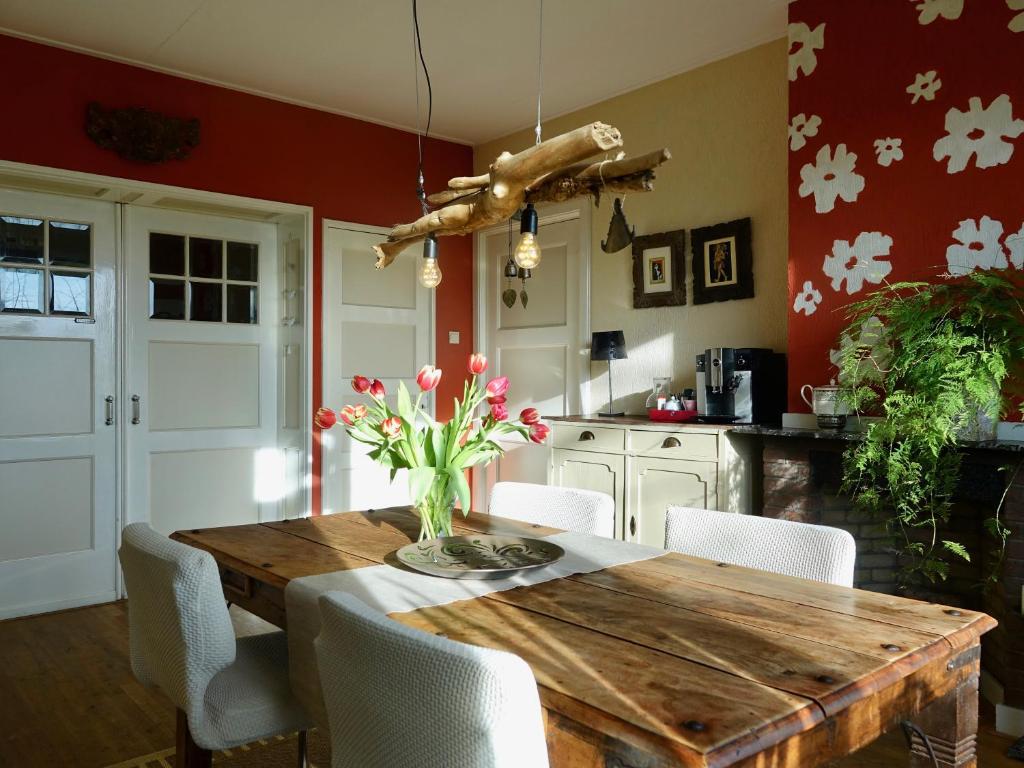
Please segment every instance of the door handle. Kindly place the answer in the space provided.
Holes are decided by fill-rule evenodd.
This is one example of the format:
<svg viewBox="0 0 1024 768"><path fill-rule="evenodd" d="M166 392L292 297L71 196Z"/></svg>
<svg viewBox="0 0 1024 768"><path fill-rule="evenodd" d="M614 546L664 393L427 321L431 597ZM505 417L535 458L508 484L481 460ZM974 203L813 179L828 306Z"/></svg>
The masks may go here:
<svg viewBox="0 0 1024 768"><path fill-rule="evenodd" d="M636 520L635 516L631 516L630 521L629 527L631 537L635 537L637 528L636 524Z"/></svg>
<svg viewBox="0 0 1024 768"><path fill-rule="evenodd" d="M141 415L140 396L136 394L131 396L132 406L132 415L131 422L133 425L137 425L141 423Z"/></svg>
<svg viewBox="0 0 1024 768"><path fill-rule="evenodd" d="M681 443L678 438L670 436L665 439L662 444L662 448L677 448L681 446Z"/></svg>
<svg viewBox="0 0 1024 768"><path fill-rule="evenodd" d="M582 432L579 436L578 441L591 441L595 439L594 433L588 430Z"/></svg>
<svg viewBox="0 0 1024 768"><path fill-rule="evenodd" d="M105 425L110 426L114 424L114 396L109 395L105 397Z"/></svg>

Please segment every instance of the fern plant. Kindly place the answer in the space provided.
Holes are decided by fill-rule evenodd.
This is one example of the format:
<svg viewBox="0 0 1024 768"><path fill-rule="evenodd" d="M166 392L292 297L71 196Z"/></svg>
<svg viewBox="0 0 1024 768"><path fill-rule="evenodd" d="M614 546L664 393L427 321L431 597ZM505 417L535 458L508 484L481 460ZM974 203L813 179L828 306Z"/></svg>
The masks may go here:
<svg viewBox="0 0 1024 768"><path fill-rule="evenodd" d="M934 284L907 281L890 285L847 307L848 326L841 337L839 365L841 379L854 412L882 416L869 425L863 440L849 447L844 457L843 490L851 495L857 508L883 518L898 543L903 584L946 580L952 560L970 561L971 554L961 542L941 536L949 517L961 470L960 436L980 414L996 423L1007 410L1006 385L1021 380L1010 373L1024 362L1024 295L1019 278L980 272ZM995 542L993 578L998 569L1009 531L999 518L999 507L984 526Z"/></svg>

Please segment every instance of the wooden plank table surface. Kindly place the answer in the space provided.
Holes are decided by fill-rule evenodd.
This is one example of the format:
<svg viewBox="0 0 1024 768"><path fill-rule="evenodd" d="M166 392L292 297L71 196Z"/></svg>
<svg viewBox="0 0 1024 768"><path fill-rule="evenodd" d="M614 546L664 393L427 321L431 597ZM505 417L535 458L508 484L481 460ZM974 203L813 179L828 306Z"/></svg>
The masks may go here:
<svg viewBox="0 0 1024 768"><path fill-rule="evenodd" d="M669 766L777 766L813 768L851 753L908 719L927 736L941 767L974 767L981 636L996 624L985 614L839 587L668 553L659 557L435 607L390 615L404 624L456 640L516 653L529 663L537 679L545 712L551 768L661 768ZM393 551L417 538L418 520L404 507L271 523L177 532L174 538L212 553L219 565L227 599L287 630L284 588L293 578L395 562ZM455 533L508 533L543 537L558 530L473 513L456 521ZM915 735L908 766L933 766L923 740Z"/></svg>

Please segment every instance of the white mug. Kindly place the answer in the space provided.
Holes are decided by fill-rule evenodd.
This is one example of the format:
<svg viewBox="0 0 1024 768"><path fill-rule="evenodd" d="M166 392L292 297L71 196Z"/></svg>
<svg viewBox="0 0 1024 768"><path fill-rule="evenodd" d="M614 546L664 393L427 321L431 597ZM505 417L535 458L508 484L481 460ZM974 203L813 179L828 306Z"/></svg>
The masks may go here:
<svg viewBox="0 0 1024 768"><path fill-rule="evenodd" d="M801 388L800 393L802 398L812 410L815 415L830 416L844 416L850 414L849 405L842 397L844 389L834 384L815 387L806 384ZM809 390L811 394L809 398L808 394Z"/></svg>

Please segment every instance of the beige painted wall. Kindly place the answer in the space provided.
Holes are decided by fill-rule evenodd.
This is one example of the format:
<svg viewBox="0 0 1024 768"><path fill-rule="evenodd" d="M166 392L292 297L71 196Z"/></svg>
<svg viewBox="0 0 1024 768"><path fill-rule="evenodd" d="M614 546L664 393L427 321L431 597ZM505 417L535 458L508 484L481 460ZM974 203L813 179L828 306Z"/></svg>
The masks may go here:
<svg viewBox="0 0 1024 768"><path fill-rule="evenodd" d="M624 329L629 359L615 363L614 384L618 408L640 413L655 376L672 376L675 389L695 386L694 357L707 346L763 346L785 351L787 331L787 42L778 40L542 124L547 138L598 119L619 128L625 140L624 150L631 155L666 146L674 153L672 161L659 169L654 192L629 194L624 205L628 221L641 234L700 227L747 216L752 217L755 298L702 305L636 310L632 308L631 250L609 255L600 250L611 216L611 200L603 200L594 215L592 236L591 325L593 330ZM530 129L474 148L476 172L481 173L502 150L518 151L532 144L534 132ZM603 409L607 396L607 363L591 363L593 401L587 410ZM687 301L692 299L687 237Z"/></svg>

